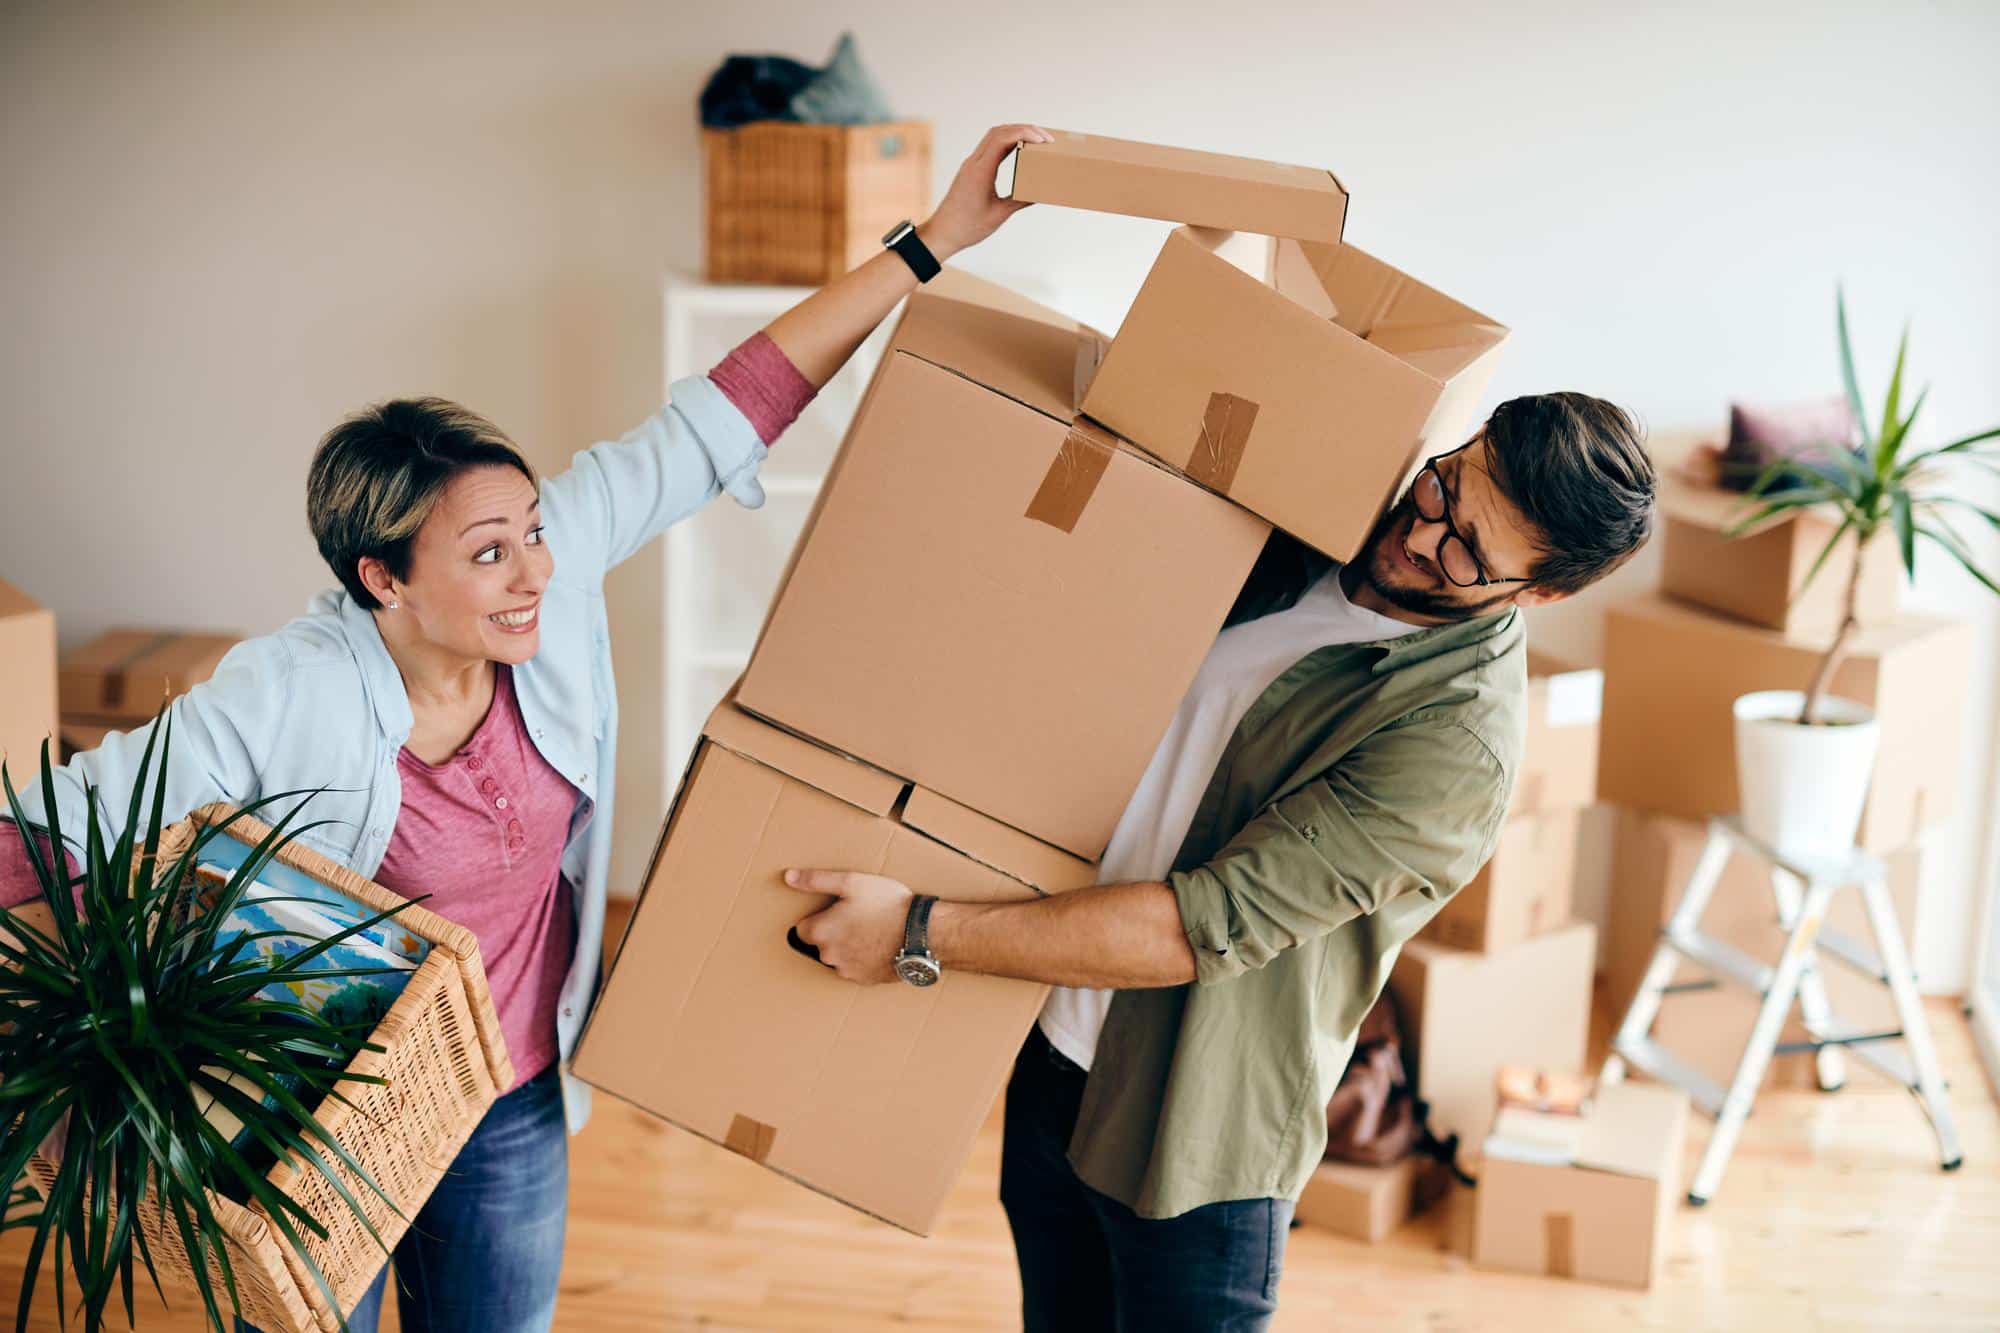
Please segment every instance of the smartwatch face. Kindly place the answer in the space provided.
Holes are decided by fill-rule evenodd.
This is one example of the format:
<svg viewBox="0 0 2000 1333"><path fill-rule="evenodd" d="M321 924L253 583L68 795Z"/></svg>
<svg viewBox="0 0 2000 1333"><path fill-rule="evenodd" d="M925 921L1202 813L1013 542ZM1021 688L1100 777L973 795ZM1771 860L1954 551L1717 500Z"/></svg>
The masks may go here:
<svg viewBox="0 0 2000 1333"><path fill-rule="evenodd" d="M895 963L895 970L902 980L914 986L925 987L935 984L941 978L941 970L935 961L926 957L905 955L898 957Z"/></svg>
<svg viewBox="0 0 2000 1333"><path fill-rule="evenodd" d="M906 234L914 230L913 224L909 220L904 220L895 225L882 239L882 243L886 246L892 246Z"/></svg>

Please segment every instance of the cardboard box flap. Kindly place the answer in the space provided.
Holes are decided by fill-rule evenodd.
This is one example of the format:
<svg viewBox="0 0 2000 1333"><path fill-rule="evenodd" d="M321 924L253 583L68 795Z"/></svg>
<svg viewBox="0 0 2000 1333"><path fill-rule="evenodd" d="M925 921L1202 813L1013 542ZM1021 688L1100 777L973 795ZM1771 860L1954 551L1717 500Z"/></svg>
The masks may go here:
<svg viewBox="0 0 2000 1333"><path fill-rule="evenodd" d="M903 823L1010 877L1050 894L1095 883L1096 874L1094 865L925 788L913 786L902 814Z"/></svg>
<svg viewBox="0 0 2000 1333"><path fill-rule="evenodd" d="M1349 194L1329 170L1052 129L1054 143L1023 145L1003 164L999 190L1006 197L1217 228L1338 244L1343 232Z"/></svg>
<svg viewBox="0 0 2000 1333"><path fill-rule="evenodd" d="M703 726L704 738L876 816L888 815L907 785L899 778L751 716L734 705L735 688L716 708Z"/></svg>
<svg viewBox="0 0 2000 1333"><path fill-rule="evenodd" d="M1415 352L1450 369L1430 372L1444 380L1506 339L1506 326L1352 246L1283 241L1274 262L1274 280L1283 279L1280 292L1295 300L1306 282L1299 259L1324 296L1310 304L1342 327L1408 361Z"/></svg>
<svg viewBox="0 0 2000 1333"><path fill-rule="evenodd" d="M1440 380L1448 380L1505 339L1508 332L1499 326L1482 322L1379 324L1368 334L1367 341L1394 354L1407 363Z"/></svg>
<svg viewBox="0 0 2000 1333"><path fill-rule="evenodd" d="M1685 1094L1672 1088L1628 1083L1598 1088L1576 1148L1575 1164L1579 1167L1639 1178L1657 1178L1672 1158L1678 1135L1684 1131Z"/></svg>
<svg viewBox="0 0 2000 1333"><path fill-rule="evenodd" d="M993 283L948 268L913 296L895 334L892 350L905 351L960 374L1052 417L1068 420L1077 409L1109 342L1098 331Z"/></svg>

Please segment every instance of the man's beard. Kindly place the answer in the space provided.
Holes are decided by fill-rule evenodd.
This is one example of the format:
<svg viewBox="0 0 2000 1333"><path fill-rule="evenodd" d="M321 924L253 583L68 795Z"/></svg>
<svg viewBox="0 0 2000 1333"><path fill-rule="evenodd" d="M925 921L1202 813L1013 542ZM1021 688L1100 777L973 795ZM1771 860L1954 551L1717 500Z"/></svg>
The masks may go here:
<svg viewBox="0 0 2000 1333"><path fill-rule="evenodd" d="M1415 520L1414 500L1406 493L1403 499L1382 517L1364 547L1358 562L1362 579L1382 600L1401 611L1442 622L1462 621L1474 618L1511 599L1513 593L1501 593L1471 601L1461 600L1474 589L1461 589L1450 583L1429 562L1414 554L1410 557L1420 571L1434 580L1429 587L1415 587L1395 582L1382 567L1395 564L1391 543L1401 546L1406 540Z"/></svg>

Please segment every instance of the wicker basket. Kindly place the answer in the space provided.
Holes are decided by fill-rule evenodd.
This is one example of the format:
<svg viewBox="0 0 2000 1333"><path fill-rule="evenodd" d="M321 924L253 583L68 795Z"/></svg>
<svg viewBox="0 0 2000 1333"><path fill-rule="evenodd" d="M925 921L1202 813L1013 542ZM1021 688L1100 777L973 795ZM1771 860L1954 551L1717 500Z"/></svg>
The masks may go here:
<svg viewBox="0 0 2000 1333"><path fill-rule="evenodd" d="M706 276L710 281L819 285L836 278L877 252L883 235L903 219L921 220L929 209L931 193L931 132L928 122L902 121L851 127L762 121L731 130L703 130L706 188Z"/></svg>
<svg viewBox="0 0 2000 1333"><path fill-rule="evenodd" d="M407 906L395 919L401 928L432 946L370 1038L384 1050L360 1052L347 1072L385 1077L384 1085L345 1080L337 1087L354 1105L329 1097L313 1109L316 1117L394 1201L401 1217L350 1174L342 1175L381 1236L392 1249L493 1101L514 1079L473 933L418 906ZM338 1329L337 1316L285 1237L259 1206L245 1207L211 1193L210 1202L225 1232L245 1318L270 1333ZM386 1262L382 1250L318 1170L295 1157L276 1164L267 1177L329 1229L324 1241L305 1232L306 1248L334 1290L341 1310L350 1312ZM406 901L296 842L273 858L332 886L374 912ZM194 1291L191 1263L177 1233L150 1202L139 1209L139 1223L162 1276ZM177 856L201 829L228 820L232 808L218 804L199 810L161 835L161 858ZM238 817L225 834L254 847L271 830L252 818ZM54 1180L54 1165L38 1157L30 1162L30 1179L44 1192ZM208 1261L214 1291L224 1293L219 1268Z"/></svg>

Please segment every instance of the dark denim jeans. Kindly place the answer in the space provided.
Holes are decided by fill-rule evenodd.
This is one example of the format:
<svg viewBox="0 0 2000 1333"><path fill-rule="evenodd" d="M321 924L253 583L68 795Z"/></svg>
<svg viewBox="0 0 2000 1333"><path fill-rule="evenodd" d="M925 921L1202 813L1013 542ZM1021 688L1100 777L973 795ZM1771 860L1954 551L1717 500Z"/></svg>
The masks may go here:
<svg viewBox="0 0 2000 1333"><path fill-rule="evenodd" d="M552 1325L563 1251L567 1204L568 1147L558 1072L553 1067L494 1102L394 1251L393 1258L348 1318L353 1333L375 1333L390 1267L397 1275L400 1322L405 1333L545 1333ZM238 1333L257 1333L239 1320Z"/></svg>
<svg viewBox="0 0 2000 1333"><path fill-rule="evenodd" d="M1081 1182L1066 1158L1087 1075L1054 1049L1036 1028L1022 1048L1007 1090L1000 1195L1013 1232L1023 1288L1023 1324L1027 1333L1055 1330L1100 1330L1118 1333L1246 1333L1267 1328L1273 1314L1293 1204L1277 1198L1212 1203L1170 1219L1146 1219Z"/></svg>

